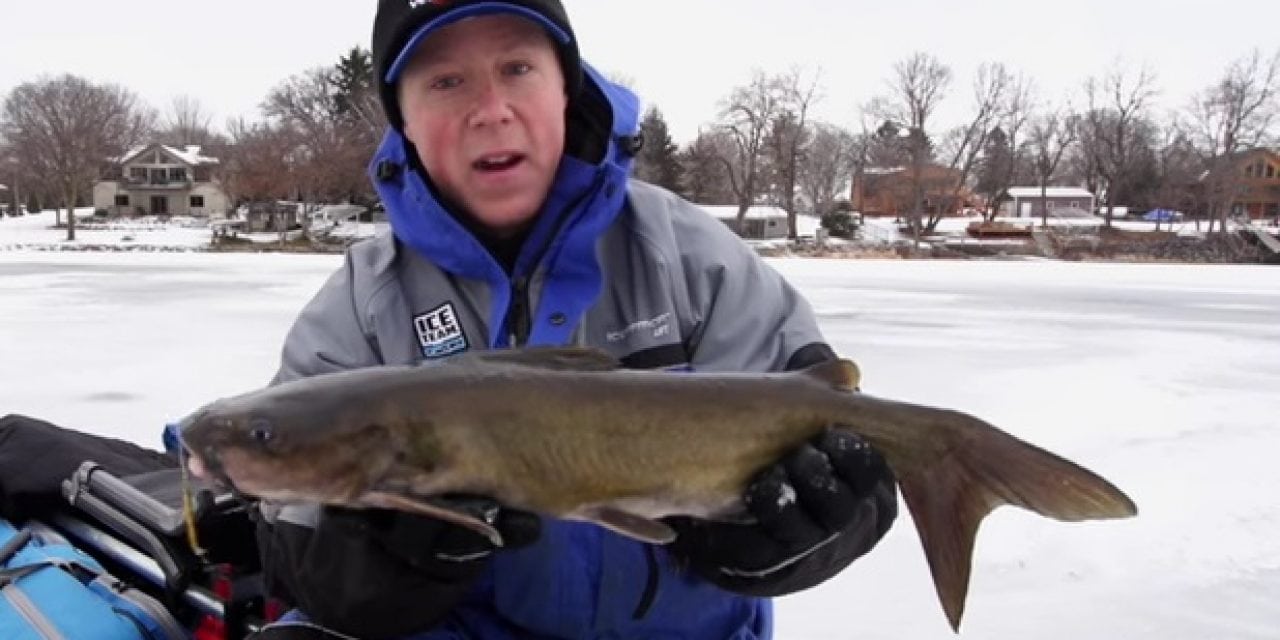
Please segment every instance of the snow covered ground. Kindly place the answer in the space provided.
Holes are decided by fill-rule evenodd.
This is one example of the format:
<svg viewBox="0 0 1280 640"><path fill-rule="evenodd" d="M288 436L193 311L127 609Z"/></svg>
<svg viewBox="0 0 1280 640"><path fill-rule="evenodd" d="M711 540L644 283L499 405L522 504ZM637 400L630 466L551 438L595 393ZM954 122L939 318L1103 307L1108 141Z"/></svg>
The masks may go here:
<svg viewBox="0 0 1280 640"><path fill-rule="evenodd" d="M996 511L979 533L963 639L1274 639L1280 636L1280 415L1280 272L1276 268L1036 262L853 261L792 259L772 262L811 299L835 348L860 362L869 394L966 410L1101 473L1130 494L1142 512L1135 520L1065 525L1010 508ZM339 263L338 256L0 251L0 413L21 413L158 448L161 425L214 398L256 388L273 374L281 339L301 305ZM813 590L779 600L779 639L950 639L910 518L904 514L882 545L843 574ZM0 222L0 245L6 245L8 229Z"/></svg>

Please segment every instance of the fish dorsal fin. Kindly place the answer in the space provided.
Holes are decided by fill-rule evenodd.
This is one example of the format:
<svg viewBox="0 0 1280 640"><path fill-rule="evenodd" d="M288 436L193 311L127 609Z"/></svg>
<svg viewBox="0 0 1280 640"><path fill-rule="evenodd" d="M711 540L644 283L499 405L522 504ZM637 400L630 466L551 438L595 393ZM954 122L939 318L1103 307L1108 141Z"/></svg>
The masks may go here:
<svg viewBox="0 0 1280 640"><path fill-rule="evenodd" d="M858 390L860 383L860 371L858 367L853 361L846 359L839 359L823 362L812 365L803 370L804 375L812 377L830 385L835 388L850 392Z"/></svg>
<svg viewBox="0 0 1280 640"><path fill-rule="evenodd" d="M672 528L662 522L629 512L614 506L604 505L596 505L582 508L566 517L570 519L591 522L627 537L651 544L667 544L675 540L677 534Z"/></svg>
<svg viewBox="0 0 1280 640"><path fill-rule="evenodd" d="M612 371L622 368L621 362L604 350L591 347L561 346L538 346L517 348L485 350L470 352L450 359L448 363L464 365L468 362L480 362L488 364L504 364L541 369L563 371Z"/></svg>

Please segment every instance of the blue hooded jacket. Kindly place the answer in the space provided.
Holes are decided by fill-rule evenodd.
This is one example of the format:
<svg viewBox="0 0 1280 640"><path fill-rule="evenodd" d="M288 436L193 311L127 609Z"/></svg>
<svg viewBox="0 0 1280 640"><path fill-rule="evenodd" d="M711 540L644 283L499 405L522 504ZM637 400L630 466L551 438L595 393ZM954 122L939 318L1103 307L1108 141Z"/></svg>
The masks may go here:
<svg viewBox="0 0 1280 640"><path fill-rule="evenodd" d="M545 519L540 540L528 548L496 552L481 580L437 629L412 636L416 640L527 638L708 638L746 640L769 638L773 629L771 601L731 594L678 567L663 548L642 544L591 524ZM384 165L410 166L404 139L394 129L388 132L370 167L397 239L451 274L488 283L492 294L489 347L509 347L509 332L505 330L514 294L536 270L544 275L537 308L531 310L528 345L560 345L570 343L575 322L563 320L582 317L602 291L602 273L595 254L598 239L622 210L633 152L625 143L638 133L638 100L631 92L610 82L585 64L587 90L599 90L611 111L611 128L603 161L593 165L565 154L549 198L509 274L465 227L447 211L416 171L403 171L399 180L378 179Z"/></svg>

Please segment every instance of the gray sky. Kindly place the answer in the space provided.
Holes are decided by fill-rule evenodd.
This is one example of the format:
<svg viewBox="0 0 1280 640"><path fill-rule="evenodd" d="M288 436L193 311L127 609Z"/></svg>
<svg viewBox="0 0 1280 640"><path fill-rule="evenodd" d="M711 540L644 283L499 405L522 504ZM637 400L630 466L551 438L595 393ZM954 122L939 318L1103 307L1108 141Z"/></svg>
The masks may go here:
<svg viewBox="0 0 1280 640"><path fill-rule="evenodd" d="M1280 45L1280 4L1273 0L1218 0L1182 10L1175 1L1079 0L1056 7L1012 0L856 2L841 0L652 0L639 4L612 0L564 0L587 60L609 75L627 78L644 99L661 107L679 143L687 140L716 115L717 101L748 80L754 67L773 72L798 64L821 72L826 97L817 110L820 117L849 127L857 124L857 106L883 91L892 63L918 50L929 52L954 68L955 81L938 117L955 122L967 113L973 71L982 61L999 61L1034 78L1044 97L1057 99L1078 88L1086 78L1120 65L1148 65L1159 77L1161 109L1183 106L1193 92L1213 81L1230 61L1258 48L1273 54ZM226 0L207 3L156 0L35 2L28 0L0 0L0 94L43 74L71 73L127 86L163 112L175 95L191 94L221 122L234 115L256 117L258 104L276 82L314 66L329 65L354 45L368 45L374 1Z"/></svg>

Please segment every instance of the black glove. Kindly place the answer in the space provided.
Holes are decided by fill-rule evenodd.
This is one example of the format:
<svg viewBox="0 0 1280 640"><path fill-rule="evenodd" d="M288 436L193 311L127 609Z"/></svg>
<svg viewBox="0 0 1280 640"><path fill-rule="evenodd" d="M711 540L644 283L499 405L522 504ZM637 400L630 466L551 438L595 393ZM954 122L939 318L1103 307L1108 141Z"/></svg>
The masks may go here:
<svg viewBox="0 0 1280 640"><path fill-rule="evenodd" d="M743 494L744 503L756 523L736 524L681 517L667 520L679 534L669 548L675 557L683 560L697 573L722 588L746 595L772 597L805 589L825 581L875 546L892 525L897 513L896 481L882 457L860 437L846 430L830 429L758 474Z"/></svg>
<svg viewBox="0 0 1280 640"><path fill-rule="evenodd" d="M315 529L279 520L258 529L268 588L272 594L301 609L315 623L339 632L369 640L398 637L435 627L472 587L487 565L487 559L495 550L489 540L474 531L433 518L400 511L348 509L325 507ZM504 548L517 548L537 541L542 521L534 514L499 507L486 499L461 498L450 503L453 508L468 511L493 524L503 536Z"/></svg>

